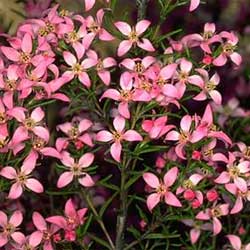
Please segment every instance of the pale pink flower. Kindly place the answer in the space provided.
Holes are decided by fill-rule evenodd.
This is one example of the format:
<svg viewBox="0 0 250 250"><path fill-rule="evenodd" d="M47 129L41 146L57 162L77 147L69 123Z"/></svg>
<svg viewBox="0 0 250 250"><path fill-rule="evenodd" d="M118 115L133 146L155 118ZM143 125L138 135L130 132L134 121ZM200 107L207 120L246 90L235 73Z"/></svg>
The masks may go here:
<svg viewBox="0 0 250 250"><path fill-rule="evenodd" d="M21 211L17 210L11 216L9 220L8 219L6 214L2 211L0 211L0 226L2 230L2 231L0 234L0 247L2 247L7 244L10 239L13 239L16 243L20 243L23 239L25 237L22 233L17 231L18 230L18 226L22 223L23 219L23 215L22 215Z"/></svg>
<svg viewBox="0 0 250 250"><path fill-rule="evenodd" d="M245 180L246 176L250 171L250 162L248 161L242 161L238 163L237 162L235 157L230 151L229 153L229 157L227 160L227 171L223 171L214 181L215 183L222 184L226 184L231 182L232 181L242 192L246 192L247 190L247 181ZM214 156L214 160L218 160L215 158Z"/></svg>
<svg viewBox="0 0 250 250"><path fill-rule="evenodd" d="M228 235L225 237L227 237L230 242L230 243L233 248L233 250L250 250L250 243L246 244L248 245L243 245L241 241L240 237L239 237L235 235Z"/></svg>
<svg viewBox="0 0 250 250"><path fill-rule="evenodd" d="M225 65L229 57L231 59L233 63L234 63L238 66L241 64L242 60L242 59L241 55L237 52L235 52L235 49L238 42L238 37L232 32L228 32L224 31L220 33L220 36L225 39L226 39L226 42L222 44L222 51L220 55L212 61L215 66L221 66Z"/></svg>
<svg viewBox="0 0 250 250"><path fill-rule="evenodd" d="M125 131L125 122L126 122L124 118L120 116L118 116L113 120L113 124L115 131L110 132L106 130L101 131L97 133L96 138L97 141L105 142L109 142L111 141L113 142L110 149L111 156L118 162L120 162L121 153L122 149L122 145L121 142L123 141L127 141L131 142L136 141L142 141L143 139L142 137L137 131L133 130L129 130Z"/></svg>
<svg viewBox="0 0 250 250"><path fill-rule="evenodd" d="M84 0L85 4L85 10L88 11L93 8L93 7L95 4L96 0ZM106 0L106 1L108 4L110 0Z"/></svg>
<svg viewBox="0 0 250 250"><path fill-rule="evenodd" d="M15 118L18 122L22 123L22 127L21 125L22 130L25 130L21 133L25 133L25 131L31 131L37 136L41 138L46 141L50 140L49 139L49 133L48 129L42 126L41 125L43 119L45 115L44 111L39 107L36 108L32 111L30 116L26 116L25 111L25 109L20 107L15 107L9 111L8 112L9 115Z"/></svg>
<svg viewBox="0 0 250 250"><path fill-rule="evenodd" d="M148 172L143 174L143 178L146 183L152 188L153 188L155 192L149 195L147 199L147 205L148 209L152 212L153 208L160 202L163 197L164 199L166 204L170 205L171 206L180 207L182 206L180 202L176 196L170 191L170 187L173 185L177 178L178 173L178 169L177 167L173 167L165 174L163 178L163 182L159 180L157 176L153 174Z"/></svg>
<svg viewBox="0 0 250 250"><path fill-rule="evenodd" d="M198 82L198 84L194 83L191 83L201 88L202 90L199 94L194 97L193 99L199 101L203 101L207 99L207 96L210 96L213 101L218 105L220 105L222 102L222 97L220 93L216 89L216 88L220 81L220 78L218 74L216 72L210 79L207 71L203 69L196 69L197 72L202 76L204 81L202 82Z"/></svg>
<svg viewBox="0 0 250 250"><path fill-rule="evenodd" d="M41 242L43 245L43 249L46 250L53 250L54 248L52 244L53 239L53 235L59 230L59 227L55 225L48 226L45 220L40 213L34 211L32 217L33 223L37 229L37 231L33 232L30 236L30 237L29 241L32 246L36 246L40 244Z"/></svg>
<svg viewBox="0 0 250 250"><path fill-rule="evenodd" d="M220 205L215 205L211 208L208 208L204 211L199 212L196 216L196 219L203 220L212 220L213 226L213 231L214 235L216 235L220 233L222 229L222 225L219 219L221 216L225 216L228 215L229 211L229 204L222 204Z"/></svg>
<svg viewBox="0 0 250 250"><path fill-rule="evenodd" d="M87 211L87 208L83 208L76 211L75 207L71 198L66 202L64 212L65 216L52 216L47 218L46 221L47 221L58 226L59 227L64 229L65 230L72 230L79 226L80 225L82 225L84 221L84 217Z"/></svg>
<svg viewBox="0 0 250 250"><path fill-rule="evenodd" d="M131 27L128 23L119 21L114 24L119 31L125 36L127 37L127 40L122 41L119 46L118 49L118 53L117 51L118 56L122 56L128 52L134 44L135 45L136 45L144 50L151 52L155 51L154 47L153 46L149 40L145 38L140 38L141 35L146 31L150 24L150 22L146 20L141 20L134 26L136 27Z"/></svg>
<svg viewBox="0 0 250 250"><path fill-rule="evenodd" d="M10 199L15 199L19 198L22 194L25 188L26 188L36 193L42 193L44 189L43 188L42 184L37 180L33 178L31 178L31 174L33 170L34 170L36 165L37 157L35 154L30 154L24 161L20 169L21 170L17 172L13 167L8 166L1 169L0 174L2 176L10 180L14 180L14 184L12 184L8 197Z"/></svg>
<svg viewBox="0 0 250 250"><path fill-rule="evenodd" d="M105 91L101 97L100 100L104 99L102 98L107 98L115 100L120 102L118 105L118 110L119 114L125 118L130 119L129 103L133 101L136 101L136 97L134 93L133 86L133 80L131 74L127 72L126 72L121 75L120 80L120 85L121 89L119 91L115 89L111 88Z"/></svg>
<svg viewBox="0 0 250 250"><path fill-rule="evenodd" d="M69 170L61 174L57 182L57 186L58 188L62 188L66 186L73 181L74 178L77 178L79 183L83 186L86 187L90 187L94 185L94 182L90 175L85 172L84 169L88 167L93 163L94 159L94 155L91 153L86 153L82 155L80 159L76 161L72 158L68 152L65 151L61 153L62 159L61 157L61 161L68 169Z"/></svg>
<svg viewBox="0 0 250 250"><path fill-rule="evenodd" d="M80 82L85 86L89 88L91 85L91 81L86 71L88 69L96 65L96 61L90 58L86 58L82 60L82 58L77 55L77 59L71 52L67 51L64 51L63 56L65 61L71 68L63 73L63 77L67 77L68 79L68 81L70 81L76 76L77 76Z"/></svg>

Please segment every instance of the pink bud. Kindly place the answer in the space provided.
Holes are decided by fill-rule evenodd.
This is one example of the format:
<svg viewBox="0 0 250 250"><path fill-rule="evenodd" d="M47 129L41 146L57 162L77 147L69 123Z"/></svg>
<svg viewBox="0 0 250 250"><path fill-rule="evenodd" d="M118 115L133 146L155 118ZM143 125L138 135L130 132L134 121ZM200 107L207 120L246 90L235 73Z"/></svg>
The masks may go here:
<svg viewBox="0 0 250 250"><path fill-rule="evenodd" d="M197 200L199 199L194 199L192 202L192 208L195 209L200 207L201 205L201 203Z"/></svg>
<svg viewBox="0 0 250 250"><path fill-rule="evenodd" d="M183 195L185 200L192 201L195 197L196 196L194 191L190 189L189 189L185 190L185 191Z"/></svg>
<svg viewBox="0 0 250 250"><path fill-rule="evenodd" d="M147 223L143 220L141 220L139 224L140 224L141 231L142 230L144 230L147 225Z"/></svg>
<svg viewBox="0 0 250 250"><path fill-rule="evenodd" d="M58 232L57 234L54 234L53 237L53 241L56 243L61 241L61 236Z"/></svg>
<svg viewBox="0 0 250 250"><path fill-rule="evenodd" d="M206 196L208 200L208 201L213 202L217 200L219 196L216 190L214 189L209 190L206 195Z"/></svg>
<svg viewBox="0 0 250 250"><path fill-rule="evenodd" d="M245 228L242 226L240 226L240 228L238 230L239 235L244 235L246 232Z"/></svg>
<svg viewBox="0 0 250 250"><path fill-rule="evenodd" d="M195 150L196 151L193 151L192 155L192 159L196 160L200 160L201 158L201 153L200 152Z"/></svg>
<svg viewBox="0 0 250 250"><path fill-rule="evenodd" d="M76 235L75 231L65 231L65 240L70 241L75 241L76 237Z"/></svg>
<svg viewBox="0 0 250 250"><path fill-rule="evenodd" d="M202 61L204 64L209 65L212 63L213 59L210 55L205 55Z"/></svg>
<svg viewBox="0 0 250 250"><path fill-rule="evenodd" d="M77 150L78 150L82 149L84 145L83 142L82 142L79 140L78 139L75 143L75 146Z"/></svg>
<svg viewBox="0 0 250 250"><path fill-rule="evenodd" d="M164 168L166 161L166 160L159 156L158 155L156 162L156 167L159 168Z"/></svg>

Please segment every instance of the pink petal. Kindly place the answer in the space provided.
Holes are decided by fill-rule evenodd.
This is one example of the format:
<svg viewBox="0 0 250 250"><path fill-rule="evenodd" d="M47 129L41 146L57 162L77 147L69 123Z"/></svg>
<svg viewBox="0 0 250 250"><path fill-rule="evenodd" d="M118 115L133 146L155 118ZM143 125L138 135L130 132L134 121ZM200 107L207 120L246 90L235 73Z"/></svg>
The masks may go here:
<svg viewBox="0 0 250 250"><path fill-rule="evenodd" d="M209 220L210 218L208 211L207 209L204 213L204 211L200 211L196 216L196 219L203 220Z"/></svg>
<svg viewBox="0 0 250 250"><path fill-rule="evenodd" d="M8 238L6 234L0 233L0 247L1 247L7 244L8 240Z"/></svg>
<svg viewBox="0 0 250 250"><path fill-rule="evenodd" d="M116 142L112 144L110 150L111 155L115 161L116 160L118 162L120 162L120 159L122 147L120 142Z"/></svg>
<svg viewBox="0 0 250 250"><path fill-rule="evenodd" d="M189 6L189 11L193 11L199 6L200 2L200 0L191 0L190 7Z"/></svg>
<svg viewBox="0 0 250 250"><path fill-rule="evenodd" d="M23 37L21 45L22 51L28 54L30 54L32 51L32 38L30 34L29 33L25 33L24 37Z"/></svg>
<svg viewBox="0 0 250 250"><path fill-rule="evenodd" d="M240 238L238 236L234 235L228 235L225 237L227 237L230 242L230 243L235 250L241 250L242 243L241 242Z"/></svg>
<svg viewBox="0 0 250 250"><path fill-rule="evenodd" d="M174 167L169 170L168 171L164 176L164 184L168 187L172 186L176 180L178 173L178 168L176 167Z"/></svg>
<svg viewBox="0 0 250 250"><path fill-rule="evenodd" d="M39 122L44 118L45 114L43 110L39 107L35 108L32 112L30 117L36 122Z"/></svg>
<svg viewBox="0 0 250 250"><path fill-rule="evenodd" d="M92 9L93 5L94 7L95 1L96 0L84 0L85 2L85 11L90 11L88 10Z"/></svg>
<svg viewBox="0 0 250 250"><path fill-rule="evenodd" d="M214 180L215 183L224 184L228 183L230 180L230 176L228 172L224 171Z"/></svg>
<svg viewBox="0 0 250 250"><path fill-rule="evenodd" d="M40 213L37 212L33 212L32 219L34 224L38 230L42 231L47 230L47 225L45 220Z"/></svg>
<svg viewBox="0 0 250 250"><path fill-rule="evenodd" d="M23 193L23 189L20 183L17 182L13 184L10 189L8 196L9 199L15 199L19 198L22 194Z"/></svg>
<svg viewBox="0 0 250 250"><path fill-rule="evenodd" d="M240 212L243 208L243 202L242 197L238 196L234 205L231 211L230 210L230 214L235 214Z"/></svg>
<svg viewBox="0 0 250 250"><path fill-rule="evenodd" d="M113 125L116 131L120 133L124 130L125 126L125 120L124 118L120 116L116 116L113 122Z"/></svg>
<svg viewBox="0 0 250 250"><path fill-rule="evenodd" d="M142 38L140 42L139 40L137 43L138 47L142 48L142 49L150 52L154 52L155 50L155 49L152 44L148 39L144 38Z"/></svg>
<svg viewBox="0 0 250 250"><path fill-rule="evenodd" d="M40 152L45 156L49 156L59 159L61 159L61 155L60 154L55 148L50 147L46 147L40 150Z"/></svg>
<svg viewBox="0 0 250 250"><path fill-rule="evenodd" d="M130 25L125 22L117 21L119 22L114 23L114 24L119 31L123 34L127 36L129 36L130 32L131 34L131 29Z"/></svg>
<svg viewBox="0 0 250 250"><path fill-rule="evenodd" d="M76 210L74 205L72 201L72 199L70 199L66 202L65 207L65 215L69 217L75 217L76 215Z"/></svg>
<svg viewBox="0 0 250 250"><path fill-rule="evenodd" d="M97 133L96 138L97 141L108 142L112 140L113 140L113 134L108 131L104 131L106 130L102 131L101 131Z"/></svg>
<svg viewBox="0 0 250 250"><path fill-rule="evenodd" d="M152 193L154 194L150 194L147 199L147 206L150 211L152 211L155 206L160 202L161 195L157 193Z"/></svg>
<svg viewBox="0 0 250 250"><path fill-rule="evenodd" d="M130 130L126 131L123 135L123 139L127 141L142 141L143 139L141 135L137 132L133 130Z"/></svg>
<svg viewBox="0 0 250 250"><path fill-rule="evenodd" d="M2 211L0 211L0 223L1 227L4 227L7 223L8 219L6 214Z"/></svg>
<svg viewBox="0 0 250 250"><path fill-rule="evenodd" d="M100 78L104 83L107 87L109 84L110 84L111 80L110 72L108 71L101 71L97 73Z"/></svg>
<svg viewBox="0 0 250 250"><path fill-rule="evenodd" d="M146 20L142 20L140 21L136 24L135 29L137 34L140 35L146 31L150 24L150 21Z"/></svg>
<svg viewBox="0 0 250 250"><path fill-rule="evenodd" d="M91 85L91 81L87 73L85 72L81 72L78 77L81 83L87 87L88 89Z"/></svg>
<svg viewBox="0 0 250 250"><path fill-rule="evenodd" d="M25 238L25 236L20 232L15 232L11 234L11 237L16 243L21 244L24 242Z"/></svg>
<svg viewBox="0 0 250 250"><path fill-rule="evenodd" d="M53 216L46 218L46 221L59 227L60 228L66 229L67 227L67 223L66 219L62 216Z"/></svg>
<svg viewBox="0 0 250 250"><path fill-rule="evenodd" d="M33 178L29 178L28 180L27 178L26 184L25 182L27 188L33 191L34 192L38 193L42 193L44 190L42 184L37 180Z"/></svg>
<svg viewBox="0 0 250 250"><path fill-rule="evenodd" d="M222 54L220 55L216 58L213 60L213 64L216 66L222 66L226 64L227 60L227 58L225 54Z"/></svg>
<svg viewBox="0 0 250 250"><path fill-rule="evenodd" d="M167 80L168 79L170 79L174 74L176 72L177 64L173 63L171 64L170 64L162 68L160 72L160 76Z"/></svg>
<svg viewBox="0 0 250 250"><path fill-rule="evenodd" d="M194 244L196 243L200 236L201 231L198 229L194 229L196 228L190 230L190 235L191 243Z"/></svg>
<svg viewBox="0 0 250 250"><path fill-rule="evenodd" d="M105 30L106 29L101 28L99 32L99 39L103 41L110 41L114 40L114 38L110 33Z"/></svg>
<svg viewBox="0 0 250 250"><path fill-rule="evenodd" d="M71 53L67 51L64 51L63 54L64 59L66 63L70 66L72 66L77 63L76 57Z"/></svg>
<svg viewBox="0 0 250 250"><path fill-rule="evenodd" d="M247 190L247 184L245 180L243 178L239 177L235 177L234 179L234 183L244 194Z"/></svg>
<svg viewBox="0 0 250 250"><path fill-rule="evenodd" d="M186 60L187 59L182 59L180 63L180 67L182 72L189 73L192 69L192 63Z"/></svg>
<svg viewBox="0 0 250 250"><path fill-rule="evenodd" d="M235 52L231 54L230 57L233 62L238 66L242 63L242 58L240 54L236 52Z"/></svg>
<svg viewBox="0 0 250 250"><path fill-rule="evenodd" d="M2 45L1 50L6 57L10 60L16 62L18 62L20 57L20 56L19 52L14 49L10 47L3 46Z"/></svg>
<svg viewBox="0 0 250 250"><path fill-rule="evenodd" d="M122 102L120 103L119 103L118 107L118 111L120 115L127 119L130 119L130 114L128 102Z"/></svg>
<svg viewBox="0 0 250 250"><path fill-rule="evenodd" d="M151 187L156 189L157 188L161 185L160 184L159 180L157 176L151 173L147 172L148 173L144 173L143 176L144 181Z"/></svg>
<svg viewBox="0 0 250 250"><path fill-rule="evenodd" d="M178 207L182 207L182 205L175 195L171 192L169 191L168 190L165 194L165 203L172 206Z"/></svg>
<svg viewBox="0 0 250 250"><path fill-rule="evenodd" d="M95 184L93 180L90 175L89 175L85 173L84 174L85 176L78 179L79 182L82 186L87 187L91 187Z"/></svg>
<svg viewBox="0 0 250 250"><path fill-rule="evenodd" d="M119 46L117 51L117 55L120 57L126 54L131 48L133 44L133 42L129 40L125 40L123 41L119 44Z"/></svg>
<svg viewBox="0 0 250 250"><path fill-rule="evenodd" d="M62 188L66 186L70 183L72 182L73 178L73 173L71 172L63 172L65 173L61 174L57 182L57 186L58 188Z"/></svg>
<svg viewBox="0 0 250 250"><path fill-rule="evenodd" d="M31 173L34 169L36 165L37 158L38 156L36 154L32 153L28 155L25 159L21 168L22 171L27 175Z"/></svg>
<svg viewBox="0 0 250 250"><path fill-rule="evenodd" d="M117 101L120 100L121 97L119 91L118 91L115 89L109 89L105 91L100 99L101 100L104 98L109 98Z"/></svg>
<svg viewBox="0 0 250 250"><path fill-rule="evenodd" d="M74 160L70 155L69 153L64 151L62 154L62 157L61 161L63 164L64 165L68 167L70 167L74 165Z"/></svg>
<svg viewBox="0 0 250 250"><path fill-rule="evenodd" d="M94 154L90 153L86 153L79 159L79 163L80 167L84 168L88 167L93 163L94 159Z"/></svg>
<svg viewBox="0 0 250 250"><path fill-rule="evenodd" d="M189 131L191 127L192 121L192 117L189 115L185 115L181 120L180 125L181 129L185 132L189 132Z"/></svg>
<svg viewBox="0 0 250 250"><path fill-rule="evenodd" d="M14 168L10 167L4 167L2 170L1 168L0 175L6 178L12 180L10 179L15 179L17 175L16 170Z"/></svg>
<svg viewBox="0 0 250 250"><path fill-rule="evenodd" d="M43 233L39 231L36 231L34 232L30 235L29 242L32 246L38 246L41 242L43 237Z"/></svg>
<svg viewBox="0 0 250 250"><path fill-rule="evenodd" d="M49 140L49 136L50 137L48 129L41 126L37 126L32 129L32 130L34 133L36 135L42 139L46 142L50 141Z"/></svg>
<svg viewBox="0 0 250 250"><path fill-rule="evenodd" d="M216 235L220 233L222 229L222 227L221 223L217 217L213 217L213 231L214 235Z"/></svg>
<svg viewBox="0 0 250 250"><path fill-rule="evenodd" d="M209 94L214 102L216 103L214 104L221 105L222 101L222 97L220 93L216 90L213 90L209 92Z"/></svg>
<svg viewBox="0 0 250 250"><path fill-rule="evenodd" d="M11 216L9 222L10 223L15 227L21 226L19 225L21 224L23 220L23 216L21 211L18 210L14 212Z"/></svg>
<svg viewBox="0 0 250 250"><path fill-rule="evenodd" d="M180 134L176 131L171 131L166 135L165 140L178 141L179 139Z"/></svg>

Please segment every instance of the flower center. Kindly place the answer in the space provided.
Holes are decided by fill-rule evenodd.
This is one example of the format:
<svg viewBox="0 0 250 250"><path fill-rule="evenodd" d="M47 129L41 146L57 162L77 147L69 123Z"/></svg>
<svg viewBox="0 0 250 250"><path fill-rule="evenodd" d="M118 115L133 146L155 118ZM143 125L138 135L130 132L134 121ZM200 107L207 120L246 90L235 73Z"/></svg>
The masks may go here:
<svg viewBox="0 0 250 250"><path fill-rule="evenodd" d="M28 64L30 62L30 58L31 60L30 54L23 52L21 52L20 55L20 62L24 64Z"/></svg>
<svg viewBox="0 0 250 250"><path fill-rule="evenodd" d="M98 71L102 71L104 68L104 66L102 60L99 59L97 64L96 67L97 72Z"/></svg>
<svg viewBox="0 0 250 250"><path fill-rule="evenodd" d="M234 178L239 176L240 175L240 171L238 167L236 166L233 166L229 167L229 173L230 177Z"/></svg>
<svg viewBox="0 0 250 250"><path fill-rule="evenodd" d="M78 41L79 39L79 37L76 31L73 31L65 34L65 38L68 42L73 43Z"/></svg>
<svg viewBox="0 0 250 250"><path fill-rule="evenodd" d="M179 73L179 80L185 82L187 81L189 74L186 72L182 71L180 72Z"/></svg>
<svg viewBox="0 0 250 250"><path fill-rule="evenodd" d="M6 114L5 113L1 113L0 111L0 124L2 124L6 123L7 119Z"/></svg>
<svg viewBox="0 0 250 250"><path fill-rule="evenodd" d="M145 70L145 68L141 62L136 62L135 64L134 71L139 74L142 74Z"/></svg>
<svg viewBox="0 0 250 250"><path fill-rule="evenodd" d="M128 90L121 90L120 94L121 94L122 99L127 102L128 100L129 102L132 98L132 92Z"/></svg>
<svg viewBox="0 0 250 250"><path fill-rule="evenodd" d="M90 32L97 33L100 29L99 25L95 22L94 22L86 29Z"/></svg>
<svg viewBox="0 0 250 250"><path fill-rule="evenodd" d="M79 132L78 127L72 127L69 131L68 133L70 138L73 140L76 140L78 138L79 134Z"/></svg>
<svg viewBox="0 0 250 250"><path fill-rule="evenodd" d="M15 80L6 80L5 84L6 82L6 88L11 91L14 91L16 88L17 84Z"/></svg>
<svg viewBox="0 0 250 250"><path fill-rule="evenodd" d="M5 226L4 231L3 233L7 235L9 235L15 232L15 226L10 223L9 223Z"/></svg>
<svg viewBox="0 0 250 250"><path fill-rule="evenodd" d="M28 129L33 129L35 127L36 123L32 118L27 118L24 123L25 127Z"/></svg>
<svg viewBox="0 0 250 250"><path fill-rule="evenodd" d="M213 156L213 150L211 149L204 151L203 155L206 157L210 157Z"/></svg>
<svg viewBox="0 0 250 250"><path fill-rule="evenodd" d="M227 54L227 55L231 55L234 51L236 48L236 46L231 45L233 44L227 43L223 46L223 52Z"/></svg>
<svg viewBox="0 0 250 250"><path fill-rule="evenodd" d="M32 145L35 150L40 150L45 146L46 142L42 139L38 137L36 137L33 142Z"/></svg>
<svg viewBox="0 0 250 250"><path fill-rule="evenodd" d="M46 241L50 239L51 235L51 233L50 233L46 230L44 230L43 233L43 240Z"/></svg>
<svg viewBox="0 0 250 250"><path fill-rule="evenodd" d="M82 66L78 63L74 64L72 67L72 71L76 74L80 74L83 70Z"/></svg>
<svg viewBox="0 0 250 250"><path fill-rule="evenodd" d="M211 210L212 217L218 217L222 216L222 212L220 208L218 207L216 207L212 209Z"/></svg>
<svg viewBox="0 0 250 250"><path fill-rule="evenodd" d="M179 139L181 142L186 142L188 139L188 134L181 130L180 132Z"/></svg>
<svg viewBox="0 0 250 250"><path fill-rule="evenodd" d="M136 32L134 27L133 27L131 32L130 33L128 37L129 37L129 41L130 40L134 43L138 42L139 37L138 36L137 32Z"/></svg>
<svg viewBox="0 0 250 250"><path fill-rule="evenodd" d="M167 188L164 184L160 184L160 185L156 190L156 192L162 195L163 195L167 192Z"/></svg>
<svg viewBox="0 0 250 250"><path fill-rule="evenodd" d="M2 149L6 146L7 142L7 141L6 137L5 139L0 139L0 149Z"/></svg>
<svg viewBox="0 0 250 250"><path fill-rule="evenodd" d="M250 146L249 146L245 149L244 154L244 155L247 159L248 158L250 157Z"/></svg>
<svg viewBox="0 0 250 250"><path fill-rule="evenodd" d="M186 189L193 189L195 185L193 184L191 180L188 179L188 180L183 181L183 187Z"/></svg>
<svg viewBox="0 0 250 250"><path fill-rule="evenodd" d="M62 9L59 13L60 16L63 17L69 16L70 12L68 10L64 9Z"/></svg>
<svg viewBox="0 0 250 250"><path fill-rule="evenodd" d="M203 39L206 40L210 39L213 35L213 32L209 31L205 32L203 34Z"/></svg>
<svg viewBox="0 0 250 250"><path fill-rule="evenodd" d="M18 182L22 185L24 185L26 183L27 177L23 172L20 172L17 177L16 181Z"/></svg>
<svg viewBox="0 0 250 250"><path fill-rule="evenodd" d="M212 81L208 81L206 84L206 87L207 91L211 91L215 89L216 88L216 84Z"/></svg>
<svg viewBox="0 0 250 250"><path fill-rule="evenodd" d="M114 132L113 133L113 139L116 141L121 141L122 139L122 134L116 131Z"/></svg>

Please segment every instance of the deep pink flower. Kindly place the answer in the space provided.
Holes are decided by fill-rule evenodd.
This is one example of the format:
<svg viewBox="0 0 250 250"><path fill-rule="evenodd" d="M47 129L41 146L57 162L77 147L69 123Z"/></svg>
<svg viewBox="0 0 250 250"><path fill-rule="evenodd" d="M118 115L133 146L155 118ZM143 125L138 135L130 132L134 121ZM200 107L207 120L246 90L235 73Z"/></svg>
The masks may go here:
<svg viewBox="0 0 250 250"><path fill-rule="evenodd" d="M21 211L17 210L11 216L9 220L8 219L6 214L2 211L0 211L0 227L2 228L2 232L0 234L0 247L2 247L7 244L10 239L13 239L16 243L20 243L23 239L25 236L21 233L16 230L18 230L18 226L22 223L23 217Z"/></svg>
<svg viewBox="0 0 250 250"><path fill-rule="evenodd" d="M61 174L57 182L57 186L58 188L62 188L66 186L70 183L72 182L74 177L78 179L78 181L82 186L86 187L90 187L94 185L94 181L92 180L91 176L84 171L84 169L88 167L93 163L94 159L94 155L91 153L86 153L82 155L78 162L73 159L68 152L65 151L61 153L62 156L61 161L65 167L66 166L69 170Z"/></svg>
<svg viewBox="0 0 250 250"><path fill-rule="evenodd" d="M131 27L130 25L125 22L120 22L122 21L117 22L114 24L119 31L128 38L127 39L127 40L122 41L119 46L118 49L118 53L117 51L118 56L122 56L128 52L134 44L135 45L136 45L144 50L151 52L155 51L154 47L153 46L149 40L145 38L140 38L141 35L146 31L150 24L150 22L146 20L141 20L134 26L136 27Z"/></svg>
<svg viewBox="0 0 250 250"><path fill-rule="evenodd" d="M153 188L155 192L149 195L147 199L147 205L148 209L152 212L153 208L159 203L162 198L164 198L166 204L170 205L171 206L180 207L182 206L179 200L178 199L169 189L174 183L176 181L178 173L178 169L177 167L173 167L164 175L163 182L158 179L158 177L153 174L148 172L143 174L143 178L144 180L149 186Z"/></svg>
<svg viewBox="0 0 250 250"><path fill-rule="evenodd" d="M58 227L62 228L67 231L68 230L73 230L80 225L82 225L84 221L84 217L87 211L87 208L79 209L77 212L74 205L71 199L70 199L66 202L64 212L65 216L52 216L47 218L46 221L47 221L58 226Z"/></svg>
<svg viewBox="0 0 250 250"><path fill-rule="evenodd" d="M96 138L97 141L105 142L109 142L111 141L113 142L110 149L111 156L118 162L120 162L121 153L122 149L122 145L121 142L124 141L130 141L128 142L137 141L142 141L143 139L139 133L134 130L129 130L125 131L125 119L120 116L116 116L113 122L113 125L115 129L115 131L110 132L106 130L101 131L97 133Z"/></svg>
<svg viewBox="0 0 250 250"><path fill-rule="evenodd" d="M30 240L29 238L30 243L32 246L36 246L40 244L41 242L43 245L43 249L46 250L53 250L54 248L52 245L53 236L59 229L59 227L55 225L48 226L45 220L40 213L34 211L32 217L33 223L37 229L37 231L33 232L30 236Z"/></svg>

